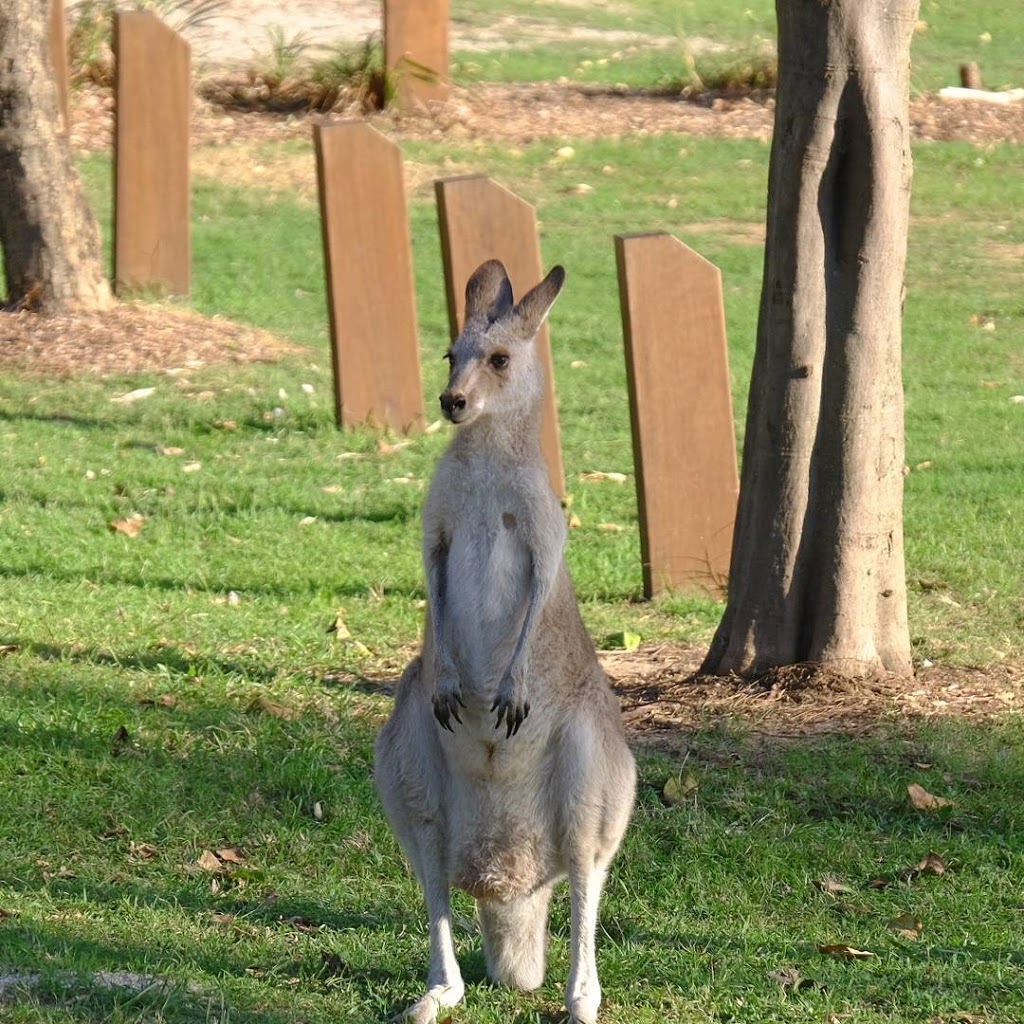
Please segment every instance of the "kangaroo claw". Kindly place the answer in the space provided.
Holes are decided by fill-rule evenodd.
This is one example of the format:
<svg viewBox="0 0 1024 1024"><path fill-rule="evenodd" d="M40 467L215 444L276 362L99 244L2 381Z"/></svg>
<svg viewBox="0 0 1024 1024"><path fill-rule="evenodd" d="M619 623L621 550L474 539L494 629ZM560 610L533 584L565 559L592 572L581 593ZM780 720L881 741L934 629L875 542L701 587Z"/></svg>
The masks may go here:
<svg viewBox="0 0 1024 1024"><path fill-rule="evenodd" d="M528 700L521 703L503 699L499 696L492 705L491 712L498 711L497 718L494 728L499 729L504 718L506 726L506 740L517 733L531 710Z"/></svg>
<svg viewBox="0 0 1024 1024"><path fill-rule="evenodd" d="M451 722L452 718L458 724L463 724L458 710L459 706L467 707L457 692L443 695L434 694L433 703L433 713L440 726L450 732L454 732Z"/></svg>

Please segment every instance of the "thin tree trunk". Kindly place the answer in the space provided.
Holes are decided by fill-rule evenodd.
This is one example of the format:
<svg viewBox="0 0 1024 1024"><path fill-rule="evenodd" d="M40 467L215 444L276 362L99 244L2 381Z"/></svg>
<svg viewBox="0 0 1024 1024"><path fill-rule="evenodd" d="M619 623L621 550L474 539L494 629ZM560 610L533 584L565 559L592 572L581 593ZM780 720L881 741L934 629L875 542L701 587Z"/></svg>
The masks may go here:
<svg viewBox="0 0 1024 1024"><path fill-rule="evenodd" d="M110 290L103 274L99 229L87 204L73 161L68 135L61 122L58 95L50 54L50 0L2 0L0 7L0 245L3 249L8 304L51 310L75 306L94 308L110 304Z"/></svg>
<svg viewBox="0 0 1024 1024"><path fill-rule="evenodd" d="M774 667L811 661L848 676L883 670L912 675L905 588L902 524L904 446L901 365L901 307L912 169L909 145L909 50L919 0L777 0L780 76L770 168L766 256L727 608L702 670L753 676Z"/></svg>

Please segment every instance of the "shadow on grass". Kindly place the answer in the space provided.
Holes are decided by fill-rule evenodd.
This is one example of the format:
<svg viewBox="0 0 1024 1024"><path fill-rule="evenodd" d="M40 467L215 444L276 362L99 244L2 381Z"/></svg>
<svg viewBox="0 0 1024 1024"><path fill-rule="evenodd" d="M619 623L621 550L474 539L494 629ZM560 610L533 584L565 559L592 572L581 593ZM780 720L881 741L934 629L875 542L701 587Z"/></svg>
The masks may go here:
<svg viewBox="0 0 1024 1024"><path fill-rule="evenodd" d="M105 584L136 588L142 591L223 595L234 588L243 596L268 597L281 602L295 601L307 596L328 592L339 597L359 598L366 597L372 580L305 580L305 586L293 586L264 584L248 581L244 587L226 583L219 585L197 579L164 577L121 572L99 565L81 567L66 571L55 571L53 565L28 565L15 569L0 566L0 579L40 578L56 582L80 585L84 578L98 585ZM421 582L400 584L388 584L387 595L412 600L421 600L426 596Z"/></svg>

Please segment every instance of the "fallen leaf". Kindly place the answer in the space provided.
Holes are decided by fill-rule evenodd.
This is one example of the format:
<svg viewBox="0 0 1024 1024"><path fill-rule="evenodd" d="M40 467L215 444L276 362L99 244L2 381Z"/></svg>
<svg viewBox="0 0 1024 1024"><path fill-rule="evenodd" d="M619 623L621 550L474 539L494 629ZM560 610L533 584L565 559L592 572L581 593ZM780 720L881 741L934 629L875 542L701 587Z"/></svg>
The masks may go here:
<svg viewBox="0 0 1024 1024"><path fill-rule="evenodd" d="M577 529L582 527L582 521L578 515L573 513L569 516L568 523L568 527L571 529Z"/></svg>
<svg viewBox="0 0 1024 1024"><path fill-rule="evenodd" d="M336 613L336 617L327 630L328 633L335 633L337 639L351 639L351 634L343 619L345 612L345 608L339 608Z"/></svg>
<svg viewBox="0 0 1024 1024"><path fill-rule="evenodd" d="M641 638L639 634L626 630L622 630L606 637L602 647L607 650L613 650L618 649L628 651L634 651L640 646Z"/></svg>
<svg viewBox="0 0 1024 1024"><path fill-rule="evenodd" d="M250 705L250 710L256 710L261 711L283 720L294 720L299 718L300 714L297 710L273 701L263 695L259 695L253 699Z"/></svg>
<svg viewBox="0 0 1024 1024"><path fill-rule="evenodd" d="M430 435L437 433L440 431L442 424L442 420L435 420L424 428L424 433Z"/></svg>
<svg viewBox="0 0 1024 1024"><path fill-rule="evenodd" d="M591 471L581 474L579 479L584 482L598 482L607 481L622 484L628 479L627 475L619 472Z"/></svg>
<svg viewBox="0 0 1024 1024"><path fill-rule="evenodd" d="M354 452L344 452L339 454L335 457L336 461L363 460L367 457L364 453Z"/></svg>
<svg viewBox="0 0 1024 1024"><path fill-rule="evenodd" d="M299 521L299 526L304 527L312 524L316 522L318 517L312 516L307 515Z"/></svg>
<svg viewBox="0 0 1024 1024"><path fill-rule="evenodd" d="M230 913L214 912L210 914L210 920L214 923L220 925L228 925L235 921L235 915Z"/></svg>
<svg viewBox="0 0 1024 1024"><path fill-rule="evenodd" d="M798 969L789 966L777 968L768 973L768 978L777 983L784 989L794 992L798 992L808 989L823 989L824 986L800 975Z"/></svg>
<svg viewBox="0 0 1024 1024"><path fill-rule="evenodd" d="M185 473L194 473L200 471L202 468L202 462L197 461L185 463L182 467L182 471Z"/></svg>
<svg viewBox="0 0 1024 1024"><path fill-rule="evenodd" d="M377 448L378 452L383 455L389 455L394 454L410 446L414 443L410 440L403 440L392 443L387 442L382 439L378 441Z"/></svg>
<svg viewBox="0 0 1024 1024"><path fill-rule="evenodd" d="M149 843L130 841L129 854L142 860L151 860L155 859L159 852L157 847Z"/></svg>
<svg viewBox="0 0 1024 1024"><path fill-rule="evenodd" d="M240 854L238 850L233 848L225 848L217 850L216 854L222 861L237 864L243 864L245 861L243 855Z"/></svg>
<svg viewBox="0 0 1024 1024"><path fill-rule="evenodd" d="M174 457L182 455L184 453L184 449L180 447L170 446L163 446L161 445L156 448L157 453L166 456Z"/></svg>
<svg viewBox="0 0 1024 1024"><path fill-rule="evenodd" d="M623 532L625 528L621 525L613 522L603 522L597 524L597 529L606 532Z"/></svg>
<svg viewBox="0 0 1024 1024"><path fill-rule="evenodd" d="M313 816L315 820L322 821L324 813L322 803L319 801L315 801L313 807Z"/></svg>
<svg viewBox="0 0 1024 1024"><path fill-rule="evenodd" d="M215 420L213 423L214 428L226 431L233 431L237 429L237 422L232 419Z"/></svg>
<svg viewBox="0 0 1024 1024"><path fill-rule="evenodd" d="M911 783L907 787L910 802L915 809L925 811L937 810L949 806L954 806L953 801L945 798L936 796L930 793L917 783Z"/></svg>
<svg viewBox="0 0 1024 1024"><path fill-rule="evenodd" d="M929 851L925 858L916 865L916 870L922 874L932 874L938 876L942 875L946 872L947 868L945 863L941 857L933 851Z"/></svg>
<svg viewBox="0 0 1024 1024"><path fill-rule="evenodd" d="M665 782L662 795L665 802L671 806L677 806L686 801L688 797L695 793L699 786L699 779L693 772L687 772L680 776L672 776Z"/></svg>
<svg viewBox="0 0 1024 1024"><path fill-rule="evenodd" d="M580 360L575 360L570 363L571 368L576 369L586 368L588 365L586 361Z"/></svg>
<svg viewBox="0 0 1024 1024"><path fill-rule="evenodd" d="M136 513L126 518L112 521L108 524L111 530L133 538L138 536L142 530L146 520L141 514Z"/></svg>
<svg viewBox="0 0 1024 1024"><path fill-rule="evenodd" d="M904 913L886 922L886 927L893 931L901 937L909 939L915 939L919 938L923 930L923 922L910 914Z"/></svg>
<svg viewBox="0 0 1024 1024"><path fill-rule="evenodd" d="M150 387L146 388L140 388L109 399L112 403L123 404L128 404L150 397L155 391L156 387Z"/></svg>
<svg viewBox="0 0 1024 1024"><path fill-rule="evenodd" d="M830 875L825 875L814 883L817 888L821 891L828 894L852 893L855 892L854 888L842 882Z"/></svg>
<svg viewBox="0 0 1024 1024"><path fill-rule="evenodd" d="M15 644L0 644L0 656L12 654L19 651L19 645Z"/></svg>
<svg viewBox="0 0 1024 1024"><path fill-rule="evenodd" d="M216 854L209 850L203 850L196 862L199 867L206 871L216 872L222 870L222 865Z"/></svg>
<svg viewBox="0 0 1024 1024"><path fill-rule="evenodd" d="M858 960L872 958L876 955L871 952L856 949L846 944L826 944L817 946L818 951L826 955L841 959Z"/></svg>
<svg viewBox="0 0 1024 1024"><path fill-rule="evenodd" d="M332 494L340 493L344 491L343 485L339 484L332 484L321 487L321 491L325 493Z"/></svg>

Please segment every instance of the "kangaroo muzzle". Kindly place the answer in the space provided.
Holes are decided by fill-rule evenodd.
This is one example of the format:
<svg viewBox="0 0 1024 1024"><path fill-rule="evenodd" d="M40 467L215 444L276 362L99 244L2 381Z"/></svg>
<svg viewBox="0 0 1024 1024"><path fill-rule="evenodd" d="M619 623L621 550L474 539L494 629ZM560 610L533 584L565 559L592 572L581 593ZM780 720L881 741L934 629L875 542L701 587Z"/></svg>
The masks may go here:
<svg viewBox="0 0 1024 1024"><path fill-rule="evenodd" d="M446 418L453 423L457 423L463 418L467 405L467 401L463 392L446 389L439 398L442 411Z"/></svg>

